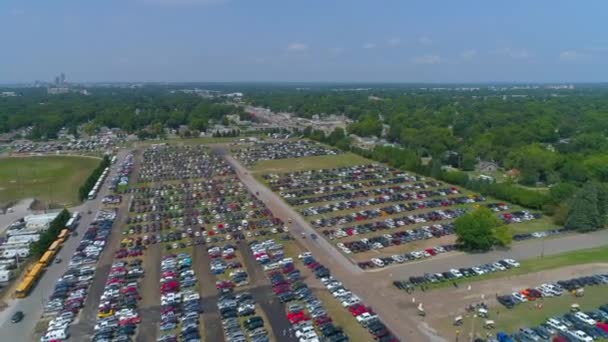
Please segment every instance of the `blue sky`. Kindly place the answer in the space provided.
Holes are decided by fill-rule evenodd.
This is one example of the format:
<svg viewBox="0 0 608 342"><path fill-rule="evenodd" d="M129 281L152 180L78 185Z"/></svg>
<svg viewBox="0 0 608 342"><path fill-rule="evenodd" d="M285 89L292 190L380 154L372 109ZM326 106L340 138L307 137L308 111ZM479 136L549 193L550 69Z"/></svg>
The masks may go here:
<svg viewBox="0 0 608 342"><path fill-rule="evenodd" d="M595 82L608 81L608 0L571 1L549 0L528 1L450 0L100 0L1 0L0 8L0 83L48 80L63 70L71 81L359 81L420 82Z"/></svg>

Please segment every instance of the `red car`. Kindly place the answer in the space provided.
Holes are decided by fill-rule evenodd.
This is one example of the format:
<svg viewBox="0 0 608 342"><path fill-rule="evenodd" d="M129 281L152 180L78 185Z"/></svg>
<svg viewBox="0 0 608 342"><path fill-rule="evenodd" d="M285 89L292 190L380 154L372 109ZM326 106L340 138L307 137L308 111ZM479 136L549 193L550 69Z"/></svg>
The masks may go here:
<svg viewBox="0 0 608 342"><path fill-rule="evenodd" d="M353 316L358 316L369 311L365 306L360 304L356 304L356 305L349 307L349 310Z"/></svg>

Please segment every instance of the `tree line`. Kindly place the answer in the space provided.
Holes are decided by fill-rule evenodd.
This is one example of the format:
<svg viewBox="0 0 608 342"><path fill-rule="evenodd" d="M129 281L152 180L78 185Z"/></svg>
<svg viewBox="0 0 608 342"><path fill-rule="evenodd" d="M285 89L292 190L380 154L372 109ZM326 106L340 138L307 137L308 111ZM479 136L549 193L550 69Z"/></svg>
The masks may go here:
<svg viewBox="0 0 608 342"><path fill-rule="evenodd" d="M57 238L57 237L61 231L67 227L65 225L70 218L70 214L67 209L63 209L55 219L50 223L49 228L45 232L41 233L38 241L31 243L30 248L30 253L33 257L38 258L47 251L50 246Z"/></svg>
<svg viewBox="0 0 608 342"><path fill-rule="evenodd" d="M111 162L109 156L105 155L99 165L96 167L85 181L79 188L78 194L81 201L87 198L89 193L93 188L105 169L110 166Z"/></svg>

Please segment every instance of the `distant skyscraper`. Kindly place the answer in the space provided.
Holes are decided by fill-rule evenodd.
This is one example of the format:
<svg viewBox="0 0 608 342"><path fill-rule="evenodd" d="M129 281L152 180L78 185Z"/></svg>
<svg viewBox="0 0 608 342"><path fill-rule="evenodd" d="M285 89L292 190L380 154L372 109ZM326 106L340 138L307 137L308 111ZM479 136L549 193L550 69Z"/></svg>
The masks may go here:
<svg viewBox="0 0 608 342"><path fill-rule="evenodd" d="M54 84L55 82L55 86L59 86L60 84L60 78L61 77L57 76L55 78Z"/></svg>
<svg viewBox="0 0 608 342"><path fill-rule="evenodd" d="M60 84L63 85L65 84L66 78L65 74L62 72L59 77L60 77Z"/></svg>

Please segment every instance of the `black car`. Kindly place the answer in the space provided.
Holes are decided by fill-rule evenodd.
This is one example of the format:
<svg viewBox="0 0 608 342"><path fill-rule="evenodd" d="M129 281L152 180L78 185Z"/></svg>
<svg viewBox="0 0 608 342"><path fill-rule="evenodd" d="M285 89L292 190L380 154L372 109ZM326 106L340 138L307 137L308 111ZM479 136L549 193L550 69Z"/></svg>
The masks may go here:
<svg viewBox="0 0 608 342"><path fill-rule="evenodd" d="M21 311L16 311L11 318L11 322L13 323L17 323L21 321L24 317L24 313Z"/></svg>

